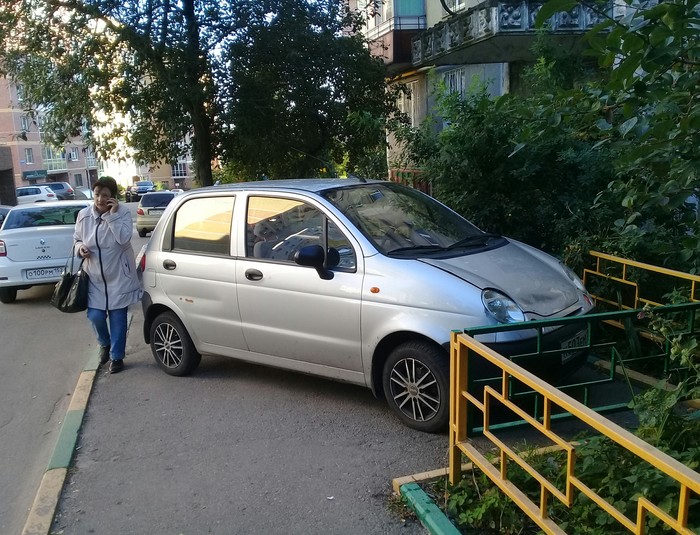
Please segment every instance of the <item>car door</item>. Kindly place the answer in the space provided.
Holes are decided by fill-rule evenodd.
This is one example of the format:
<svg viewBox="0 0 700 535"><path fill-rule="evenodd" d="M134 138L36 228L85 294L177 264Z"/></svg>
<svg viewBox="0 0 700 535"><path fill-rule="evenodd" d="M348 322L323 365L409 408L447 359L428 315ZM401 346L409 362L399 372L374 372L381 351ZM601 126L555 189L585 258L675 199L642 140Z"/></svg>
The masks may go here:
<svg viewBox="0 0 700 535"><path fill-rule="evenodd" d="M253 195L248 197L246 213L245 251L239 251L239 260L236 265L239 303L245 339L251 351L285 360L282 365L296 369L361 382L362 365L360 324L362 271L358 263L357 244L330 219L321 206L292 196ZM333 246L343 251L343 262L332 271L332 278L323 280L314 268L300 266L293 261L294 253L302 247L315 244Z"/></svg>
<svg viewBox="0 0 700 535"><path fill-rule="evenodd" d="M158 284L176 309L200 351L228 355L232 354L230 350L246 349L238 307L236 280L236 259L231 253L232 216L235 199L235 195L195 197L180 205L169 221L164 234L163 245L157 257Z"/></svg>

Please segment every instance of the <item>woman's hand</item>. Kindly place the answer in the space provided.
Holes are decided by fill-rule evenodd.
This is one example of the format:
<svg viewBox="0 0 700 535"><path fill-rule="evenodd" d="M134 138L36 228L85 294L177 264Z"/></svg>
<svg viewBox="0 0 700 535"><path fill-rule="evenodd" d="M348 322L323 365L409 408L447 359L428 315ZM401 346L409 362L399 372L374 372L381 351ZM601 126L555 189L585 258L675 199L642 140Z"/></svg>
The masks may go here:
<svg viewBox="0 0 700 535"><path fill-rule="evenodd" d="M111 213L113 214L117 213L118 209L119 202L117 198L112 197L106 201Z"/></svg>
<svg viewBox="0 0 700 535"><path fill-rule="evenodd" d="M82 258L88 258L90 255L90 250L84 245L80 245L80 246L78 250L78 255Z"/></svg>

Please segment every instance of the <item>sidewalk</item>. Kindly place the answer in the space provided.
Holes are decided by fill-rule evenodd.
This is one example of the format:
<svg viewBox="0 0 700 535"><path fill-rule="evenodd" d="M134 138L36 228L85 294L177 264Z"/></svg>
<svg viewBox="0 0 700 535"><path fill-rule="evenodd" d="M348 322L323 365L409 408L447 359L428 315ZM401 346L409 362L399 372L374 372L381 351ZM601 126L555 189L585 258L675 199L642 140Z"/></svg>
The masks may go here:
<svg viewBox="0 0 700 535"><path fill-rule="evenodd" d="M193 377L173 378L159 370L141 336L141 309L135 309L128 340L126 370L116 375L90 371L96 364L96 357L89 362L70 409L90 392L91 374L95 380L70 468L65 472L72 449L59 444L46 474L42 510L50 509L51 492L59 496L51 534L168 534L233 533L306 534L427 533L417 520L403 521L392 505L392 478L447 466L447 435L427 435L402 426L382 400L375 400L368 389L215 357L205 357ZM67 475L62 490L58 480L62 469ZM67 416L65 428L80 410ZM24 533L47 534L46 529ZM70 431L61 440L71 442Z"/></svg>

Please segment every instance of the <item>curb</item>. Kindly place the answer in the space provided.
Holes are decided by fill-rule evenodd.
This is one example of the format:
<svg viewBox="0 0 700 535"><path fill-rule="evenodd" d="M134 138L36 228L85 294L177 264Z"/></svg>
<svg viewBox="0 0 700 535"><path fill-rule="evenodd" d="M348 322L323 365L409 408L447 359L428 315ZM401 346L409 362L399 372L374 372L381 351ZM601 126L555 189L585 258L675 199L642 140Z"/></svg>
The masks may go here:
<svg viewBox="0 0 700 535"><path fill-rule="evenodd" d="M46 471L43 476L21 535L49 535L55 513L72 458L86 411L89 398L97 372L98 362L98 356L94 355L89 360L79 377L73 396L57 439L55 447Z"/></svg>
<svg viewBox="0 0 700 535"><path fill-rule="evenodd" d="M83 422L87 407L99 366L99 356L95 351L87 362L80 375L46 470L41 481L23 529L20 535L49 535L58 504L73 456ZM133 314L129 311L127 322L127 337L133 320Z"/></svg>

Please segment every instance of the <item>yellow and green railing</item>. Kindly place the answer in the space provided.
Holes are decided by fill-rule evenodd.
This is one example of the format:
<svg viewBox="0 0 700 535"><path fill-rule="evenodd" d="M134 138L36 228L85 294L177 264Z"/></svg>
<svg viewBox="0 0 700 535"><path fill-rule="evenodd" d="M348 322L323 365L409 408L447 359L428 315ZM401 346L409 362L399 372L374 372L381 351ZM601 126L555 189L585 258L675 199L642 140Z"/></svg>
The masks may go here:
<svg viewBox="0 0 700 535"><path fill-rule="evenodd" d="M451 396L449 438L449 480L454 485L461 479L462 455L466 455L480 469L507 495L546 533L562 534L566 532L548 516L550 501L557 500L570 508L579 494L585 496L632 533L643 534L651 517L655 517L677 533L688 535L694 533L689 526L689 512L691 505L700 499L700 475L526 370L462 332L453 332L451 344ZM552 428L556 413L565 413L613 441L676 482L678 495L672 497L678 504L675 514L666 513L659 505L640 495L635 497L637 505L635 518L630 518L604 496L600 495L578 476L580 467L577 461L577 445L564 438ZM566 454L566 476L563 482L553 482L537 471L524 455L519 454L496 434L491 422L492 410L495 404L504 406ZM474 392L470 387L470 370L476 360L484 360L501 372L496 384L485 384ZM515 382L533 392L542 400L542 414L536 418L510 397ZM469 422L476 412L480 413L481 432L498 451L495 464L475 447L469 439L475 433ZM514 484L509 475L515 466L528 473L539 487L538 497L534 498Z"/></svg>

